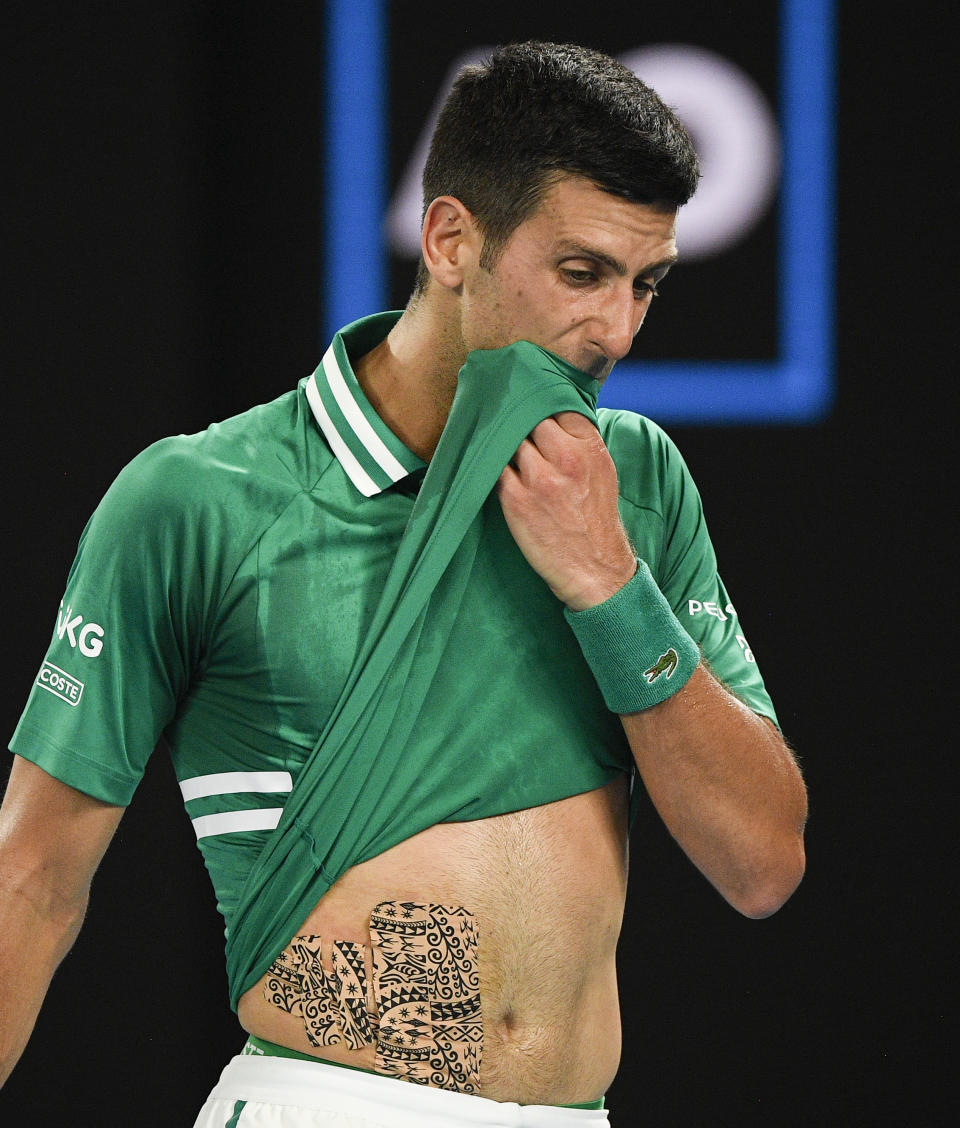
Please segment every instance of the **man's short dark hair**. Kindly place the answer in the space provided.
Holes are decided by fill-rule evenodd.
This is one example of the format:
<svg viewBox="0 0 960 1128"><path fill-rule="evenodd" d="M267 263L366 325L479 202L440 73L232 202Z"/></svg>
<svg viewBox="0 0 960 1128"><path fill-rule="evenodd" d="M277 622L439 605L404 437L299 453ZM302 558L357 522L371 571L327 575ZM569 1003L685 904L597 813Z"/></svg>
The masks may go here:
<svg viewBox="0 0 960 1128"><path fill-rule="evenodd" d="M607 55L582 46L531 41L498 48L486 62L462 69L438 118L423 175L424 210L439 195L455 196L470 210L484 238L481 265L492 267L513 231L535 210L550 186L562 175L581 175L608 192L634 202L672 210L687 202L697 186L699 163L689 135L672 110L629 69ZM422 292L429 274L421 261L415 292Z"/></svg>

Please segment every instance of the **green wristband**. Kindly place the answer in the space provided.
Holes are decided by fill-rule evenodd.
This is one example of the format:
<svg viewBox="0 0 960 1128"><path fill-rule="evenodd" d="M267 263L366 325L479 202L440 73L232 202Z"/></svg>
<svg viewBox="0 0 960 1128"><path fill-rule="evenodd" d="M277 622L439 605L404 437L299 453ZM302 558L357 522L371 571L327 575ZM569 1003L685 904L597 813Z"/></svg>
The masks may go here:
<svg viewBox="0 0 960 1128"><path fill-rule="evenodd" d="M577 612L565 609L564 614L576 637L609 709L619 714L638 712L666 700L686 684L700 660L699 648L681 625L653 578L647 565L641 560L633 578L609 599L593 607Z"/></svg>

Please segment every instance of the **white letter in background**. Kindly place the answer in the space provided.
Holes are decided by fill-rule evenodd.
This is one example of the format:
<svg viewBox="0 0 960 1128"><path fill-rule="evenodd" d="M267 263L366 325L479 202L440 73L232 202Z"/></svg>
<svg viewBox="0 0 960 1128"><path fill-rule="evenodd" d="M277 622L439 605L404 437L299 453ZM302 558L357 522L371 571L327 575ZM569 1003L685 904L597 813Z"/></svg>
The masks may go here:
<svg viewBox="0 0 960 1128"><path fill-rule="evenodd" d="M753 78L729 60L703 48L680 44L639 47L620 55L620 60L657 91L677 113L691 132L701 159L702 178L693 200L681 209L678 221L678 241L684 261L715 256L744 238L766 213L777 185L780 163L779 133L772 110ZM462 53L451 64L396 189L386 216L386 237L394 253L409 258L419 258L422 209L422 175L431 136L441 108L461 67L487 59L494 48L477 46Z"/></svg>
<svg viewBox="0 0 960 1128"><path fill-rule="evenodd" d="M680 44L643 47L620 56L621 61L657 91L688 127L701 159L702 177L695 196L678 213L677 240L684 261L716 255L741 240L766 213L777 185L780 165L779 129L764 95L752 78L728 59L703 48Z"/></svg>

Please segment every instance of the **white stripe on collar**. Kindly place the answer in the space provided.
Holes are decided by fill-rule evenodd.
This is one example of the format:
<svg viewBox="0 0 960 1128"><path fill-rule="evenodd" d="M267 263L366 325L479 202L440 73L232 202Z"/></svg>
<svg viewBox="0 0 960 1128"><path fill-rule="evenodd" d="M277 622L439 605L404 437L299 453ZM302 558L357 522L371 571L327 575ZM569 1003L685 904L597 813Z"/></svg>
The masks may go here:
<svg viewBox="0 0 960 1128"><path fill-rule="evenodd" d="M323 358L322 366L330 388L344 416L356 435L368 452L394 483L410 473L394 456L379 437L349 390L331 344Z"/></svg>
<svg viewBox="0 0 960 1128"><path fill-rule="evenodd" d="M306 396L316 419L334 454L355 486L364 496L369 497L381 492L381 488L367 473L350 450L347 444L335 427L322 402L314 374L306 382Z"/></svg>

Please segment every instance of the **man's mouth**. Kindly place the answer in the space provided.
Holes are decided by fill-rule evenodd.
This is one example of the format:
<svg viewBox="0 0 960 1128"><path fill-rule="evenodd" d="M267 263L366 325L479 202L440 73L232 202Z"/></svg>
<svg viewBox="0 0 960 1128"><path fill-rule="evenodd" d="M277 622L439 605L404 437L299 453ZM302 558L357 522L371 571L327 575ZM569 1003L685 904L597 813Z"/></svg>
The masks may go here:
<svg viewBox="0 0 960 1128"><path fill-rule="evenodd" d="M601 355L593 359L588 366L583 369L590 377L596 380L601 381L606 379L612 369L614 362L605 356Z"/></svg>

